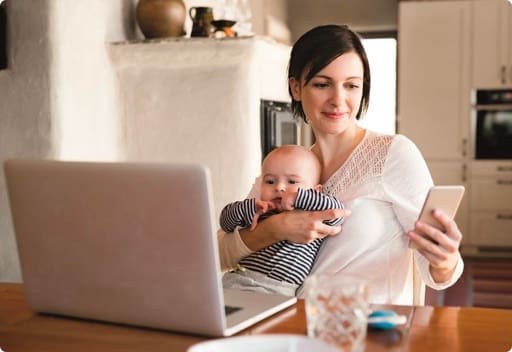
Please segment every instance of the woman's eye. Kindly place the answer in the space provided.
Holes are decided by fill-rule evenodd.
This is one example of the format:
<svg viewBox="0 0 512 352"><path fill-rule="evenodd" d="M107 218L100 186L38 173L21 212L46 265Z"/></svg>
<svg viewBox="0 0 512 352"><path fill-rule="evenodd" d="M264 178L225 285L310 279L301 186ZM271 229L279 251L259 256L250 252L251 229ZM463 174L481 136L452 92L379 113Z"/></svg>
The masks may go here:
<svg viewBox="0 0 512 352"><path fill-rule="evenodd" d="M347 83L346 86L350 89L355 89L359 88L359 85L357 84L351 83Z"/></svg>
<svg viewBox="0 0 512 352"><path fill-rule="evenodd" d="M315 83L312 85L316 88L326 88L330 85L327 83L317 83L319 82Z"/></svg>

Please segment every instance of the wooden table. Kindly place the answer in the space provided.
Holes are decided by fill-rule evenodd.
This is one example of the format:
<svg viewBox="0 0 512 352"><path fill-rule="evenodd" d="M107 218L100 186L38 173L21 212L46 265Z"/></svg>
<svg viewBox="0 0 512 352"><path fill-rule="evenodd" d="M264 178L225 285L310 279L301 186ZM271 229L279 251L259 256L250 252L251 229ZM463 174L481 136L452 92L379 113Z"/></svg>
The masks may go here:
<svg viewBox="0 0 512 352"><path fill-rule="evenodd" d="M80 352L117 351L121 352L148 351L185 352L192 344L205 340L205 337L177 334L158 330L144 329L77 319L71 319L34 313L26 305L21 284L0 283L0 348L7 352L47 351L52 352L69 351ZM436 307L386 306L409 317L408 324L397 329L388 331L368 331L365 351L426 351L430 352L449 351L491 351L506 352L512 348L512 310L474 308ZM272 334L276 333L299 334L306 335L306 324L303 300L299 300L296 305L242 332L241 334Z"/></svg>

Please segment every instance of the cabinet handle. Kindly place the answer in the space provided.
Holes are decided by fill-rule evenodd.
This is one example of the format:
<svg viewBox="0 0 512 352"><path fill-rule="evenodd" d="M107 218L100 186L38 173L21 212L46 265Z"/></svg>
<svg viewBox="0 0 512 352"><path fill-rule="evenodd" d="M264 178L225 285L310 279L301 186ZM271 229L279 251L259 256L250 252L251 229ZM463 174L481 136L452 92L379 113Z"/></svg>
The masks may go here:
<svg viewBox="0 0 512 352"><path fill-rule="evenodd" d="M501 172L501 171L505 172L510 171L512 171L512 166L498 166L497 169L497 171Z"/></svg>
<svg viewBox="0 0 512 352"><path fill-rule="evenodd" d="M499 185L512 185L512 180L501 180L499 179L495 182Z"/></svg>
<svg viewBox="0 0 512 352"><path fill-rule="evenodd" d="M467 180L467 166L468 165L464 164L462 166L462 181L464 184Z"/></svg>
<svg viewBox="0 0 512 352"><path fill-rule="evenodd" d="M462 141L462 156L467 156L467 148L468 142L467 138L463 138Z"/></svg>
<svg viewBox="0 0 512 352"><path fill-rule="evenodd" d="M507 79L506 75L506 71L507 69L505 65L504 65L502 66L501 67L501 82L502 84L506 84L506 79Z"/></svg>
<svg viewBox="0 0 512 352"><path fill-rule="evenodd" d="M512 214L497 214L496 217L497 220L512 220Z"/></svg>

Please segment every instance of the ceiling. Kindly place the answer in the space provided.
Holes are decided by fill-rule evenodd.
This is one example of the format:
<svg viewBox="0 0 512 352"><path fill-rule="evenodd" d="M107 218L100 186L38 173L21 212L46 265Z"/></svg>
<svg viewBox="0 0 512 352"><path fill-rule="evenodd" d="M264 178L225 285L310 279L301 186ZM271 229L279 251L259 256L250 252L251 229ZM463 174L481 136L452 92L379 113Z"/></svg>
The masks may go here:
<svg viewBox="0 0 512 352"><path fill-rule="evenodd" d="M287 21L290 28L293 41L304 32L316 25L331 23L342 24L347 24L357 31L396 31L397 26L398 0L317 0L313 1L309 0L288 0L288 16Z"/></svg>

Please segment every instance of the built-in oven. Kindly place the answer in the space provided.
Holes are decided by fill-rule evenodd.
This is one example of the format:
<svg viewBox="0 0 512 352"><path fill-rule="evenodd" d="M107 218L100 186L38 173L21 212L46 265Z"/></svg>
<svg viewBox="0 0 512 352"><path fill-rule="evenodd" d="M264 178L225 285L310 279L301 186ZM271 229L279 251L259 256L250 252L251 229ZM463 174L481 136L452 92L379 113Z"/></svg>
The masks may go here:
<svg viewBox="0 0 512 352"><path fill-rule="evenodd" d="M473 107L472 147L474 159L512 159L512 89L497 89L493 90L475 90L472 97Z"/></svg>
<svg viewBox="0 0 512 352"><path fill-rule="evenodd" d="M263 157L276 147L288 144L301 144L301 122L293 115L290 103L277 101L261 100L261 125L261 133L262 157Z"/></svg>

